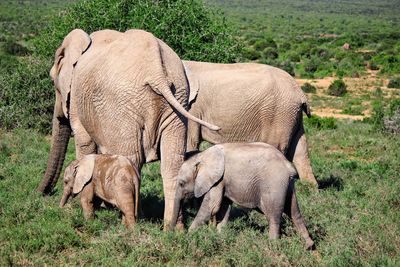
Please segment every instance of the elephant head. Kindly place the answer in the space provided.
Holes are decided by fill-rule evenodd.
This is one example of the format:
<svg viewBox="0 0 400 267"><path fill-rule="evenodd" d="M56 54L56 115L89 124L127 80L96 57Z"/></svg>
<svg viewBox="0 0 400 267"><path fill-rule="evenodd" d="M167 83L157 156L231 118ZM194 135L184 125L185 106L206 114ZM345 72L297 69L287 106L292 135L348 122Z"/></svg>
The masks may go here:
<svg viewBox="0 0 400 267"><path fill-rule="evenodd" d="M54 64L51 69L50 74L56 89L56 98L53 115L52 136L52 144L45 174L43 179L37 190L42 193L48 193L54 186L57 180L61 170L65 156L66 151L71 133L71 128L68 119L69 115L69 97L71 89L71 84L74 68L80 56L87 50L91 43L91 40L85 32L79 29L75 29L68 34L64 39L61 45L57 50L55 54Z"/></svg>
<svg viewBox="0 0 400 267"><path fill-rule="evenodd" d="M191 157L184 162L181 167L176 178L177 184L177 190L175 196L175 207L180 206L181 200L194 196L197 198L201 197L209 191L217 182L221 180L224 174L225 164L225 158L223 148L218 145L213 146L213 147ZM174 208L174 222L176 220L179 210Z"/></svg>
<svg viewBox="0 0 400 267"><path fill-rule="evenodd" d="M65 170L64 175L64 185L63 194L62 198L60 202L60 207L63 207L66 203L71 195L75 195L80 193L83 189L86 184L91 180L94 168L95 160L95 155L87 155L81 161L76 160L72 162Z"/></svg>

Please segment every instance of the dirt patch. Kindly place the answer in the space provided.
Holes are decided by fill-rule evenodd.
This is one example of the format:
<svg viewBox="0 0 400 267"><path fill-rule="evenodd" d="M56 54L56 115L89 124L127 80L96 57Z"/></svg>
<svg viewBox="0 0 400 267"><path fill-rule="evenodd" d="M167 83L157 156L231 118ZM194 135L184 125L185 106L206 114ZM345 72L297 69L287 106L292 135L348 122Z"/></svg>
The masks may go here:
<svg viewBox="0 0 400 267"><path fill-rule="evenodd" d="M357 115L341 114L342 110L338 109L328 108L320 108L318 109L312 110L312 114L316 115L320 117L331 117L339 119L345 119L358 120L362 120L367 116L363 115Z"/></svg>
<svg viewBox="0 0 400 267"><path fill-rule="evenodd" d="M378 87L381 89L383 98L385 99L400 98L400 94L395 90L387 88L388 83L388 79L378 75L379 71L373 70L367 70L364 76L358 77L347 77L343 79L347 87L348 95L350 95L351 99L359 99L365 109L362 115L357 115L341 114L342 110L336 107L336 109L330 106L343 100L327 94L328 87L332 84L334 80L339 79L336 77L328 77L321 79L295 79L301 87L304 83L309 83L316 87L316 93L306 93L311 104L313 114L323 117L331 117L341 119L361 120L367 117L371 116L372 108L372 100L365 100L368 99L372 99L376 98L375 93ZM317 106L313 105L313 95L320 97ZM342 101L348 101L348 97L347 99Z"/></svg>

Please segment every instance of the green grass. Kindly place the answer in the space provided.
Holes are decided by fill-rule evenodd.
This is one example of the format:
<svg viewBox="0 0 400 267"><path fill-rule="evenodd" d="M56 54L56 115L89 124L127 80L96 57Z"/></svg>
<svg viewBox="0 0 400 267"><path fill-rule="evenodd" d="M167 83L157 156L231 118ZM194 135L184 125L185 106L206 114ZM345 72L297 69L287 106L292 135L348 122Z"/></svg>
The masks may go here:
<svg viewBox="0 0 400 267"><path fill-rule="evenodd" d="M348 76L357 76L366 72L366 64L380 70L380 74L391 75L399 74L400 68L400 61L399 50L400 46L398 29L400 25L398 1L394 0L373 1L369 0L345 1L337 1L333 4L326 0L262 0L206 0L211 4L221 7L225 12L226 16L236 23L239 30L238 35L245 41L247 53L243 54L244 59L266 63L280 67L288 60L293 64L292 68L296 76L307 78L320 78L335 75L339 77ZM277 55L271 56L262 53L263 47L258 44L275 43ZM343 50L342 46L346 43L350 44L350 50Z"/></svg>
<svg viewBox="0 0 400 267"><path fill-rule="evenodd" d="M374 107L370 124L359 122L353 123L327 118L314 117L305 120L305 124L313 168L321 187L318 192L298 181L296 185L300 206L311 234L317 245L317 253L305 252L303 242L289 221L285 220L282 240L272 242L267 239L268 224L263 215L235 207L227 229L220 234L210 225L193 232L162 232L163 201L162 184L158 163L145 165L142 171L141 192L143 215L135 229L129 232L121 224L120 211L113 209L101 209L96 212L97 218L92 221L84 221L78 198L72 201L63 209L58 208L61 192L60 182L53 196L42 197L35 190L44 172L50 147L50 138L38 132L50 126L54 90L48 76L49 62L32 59L31 53L36 54L32 41L58 12L75 1L50 0L16 1L7 0L0 3L0 115L0 215L0 266L15 265L109 265L230 266L289 266L400 266L400 182L399 178L400 138L382 131L383 116L399 105L386 99L400 97L400 90L370 92L361 88L361 94L351 96L351 92L340 98L321 95L311 95L312 108L328 107L342 110L346 114L357 115L365 111L364 101L371 101ZM237 61L253 60L278 66L295 75L304 77L347 76L362 74L368 64L378 68L381 74L392 78L397 76L400 69L398 28L400 24L398 1L390 0L376 2L370 0L340 1L334 5L324 0L309 1L265 0L219 0L215 1L238 31L237 35L245 44L244 54ZM74 159L73 139L71 140L65 165ZM195 214L195 208L188 209L187 227ZM170 42L181 40L179 33L173 33ZM346 42L350 43L351 49L345 52L341 47ZM31 128L7 131L1 128ZM200 53L199 57L209 57L208 53ZM170 14L163 19L176 19ZM86 25L94 26L90 18ZM34 121L30 114L38 114ZM110 23L104 20L96 20L100 23ZM48 48L49 55L55 52ZM374 86L383 87L382 82ZM356 52L361 49L369 52Z"/></svg>
<svg viewBox="0 0 400 267"><path fill-rule="evenodd" d="M312 127L307 129L313 167L322 188L317 193L305 184L297 182L297 192L301 208L311 234L317 245L317 253L304 251L303 242L289 221L285 221L282 240L272 242L267 239L267 222L263 216L255 211L247 212L236 207L227 229L219 235L212 226L205 226L195 233L162 231L162 189L158 163L146 165L143 170L141 194L144 214L134 230L128 231L122 226L119 211L112 209L101 209L96 212L97 218L92 221L84 221L78 198L62 209L58 208L62 186L58 183L55 194L49 197L42 197L35 191L44 171L50 146L49 138L31 130L0 131L0 265L59 265L80 265L84 264L99 265L177 265L181 266L196 265L251 265L350 266L380 265L393 266L400 264L400 196L398 192L400 185L398 175L400 168L398 164L400 140L394 136L373 132L370 124L337 122L337 128L323 130ZM66 163L73 159L73 142L70 143ZM195 211L191 208L187 225L192 219Z"/></svg>

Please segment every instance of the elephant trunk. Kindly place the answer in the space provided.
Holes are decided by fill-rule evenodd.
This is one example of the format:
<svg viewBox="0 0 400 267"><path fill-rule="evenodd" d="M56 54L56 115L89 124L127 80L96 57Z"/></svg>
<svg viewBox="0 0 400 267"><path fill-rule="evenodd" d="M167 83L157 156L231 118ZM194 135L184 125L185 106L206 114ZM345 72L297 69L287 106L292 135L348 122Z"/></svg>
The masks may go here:
<svg viewBox="0 0 400 267"><path fill-rule="evenodd" d="M66 190L64 190L64 193L61 200L59 205L61 209L62 208L64 207L64 206L68 200L71 194L71 192L69 192Z"/></svg>
<svg viewBox="0 0 400 267"><path fill-rule="evenodd" d="M68 144L71 133L71 128L68 119L64 117L58 95L57 95L56 99L56 103L54 109L53 119L52 134L52 140L51 151L48 159L46 171L40 184L39 185L37 190L43 194L49 194L54 187L57 181L61 171L65 157Z"/></svg>
<svg viewBox="0 0 400 267"><path fill-rule="evenodd" d="M173 210L173 214L170 226L170 229L175 229L177 222L182 202L182 199L179 194L176 194L174 202Z"/></svg>
<svg viewBox="0 0 400 267"><path fill-rule="evenodd" d="M212 130L217 131L221 128L217 126L204 121L194 116L187 111L177 100L172 93L169 87L165 85L160 85L162 86L156 86L156 87L163 96L172 107L174 108L185 117L206 127Z"/></svg>

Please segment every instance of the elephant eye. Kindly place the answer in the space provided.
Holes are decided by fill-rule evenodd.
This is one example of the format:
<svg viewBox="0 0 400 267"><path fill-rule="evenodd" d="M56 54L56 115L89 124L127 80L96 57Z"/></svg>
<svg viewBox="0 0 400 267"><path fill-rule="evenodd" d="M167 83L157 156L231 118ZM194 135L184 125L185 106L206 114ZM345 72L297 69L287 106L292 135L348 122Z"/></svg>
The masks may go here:
<svg viewBox="0 0 400 267"><path fill-rule="evenodd" d="M182 187L183 185L184 187L185 182L183 180L179 180L178 183L178 185Z"/></svg>

